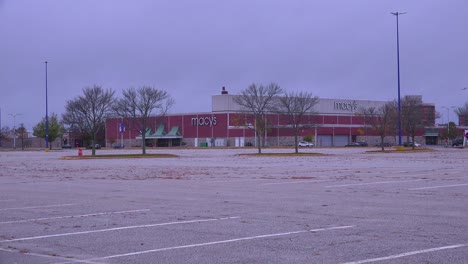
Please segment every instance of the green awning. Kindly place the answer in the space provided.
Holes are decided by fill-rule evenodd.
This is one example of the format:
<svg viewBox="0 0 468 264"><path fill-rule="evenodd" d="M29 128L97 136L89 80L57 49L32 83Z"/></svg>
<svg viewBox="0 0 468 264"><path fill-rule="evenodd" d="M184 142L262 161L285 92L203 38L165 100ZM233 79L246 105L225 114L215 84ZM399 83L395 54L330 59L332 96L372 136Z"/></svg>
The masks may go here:
<svg viewBox="0 0 468 264"><path fill-rule="evenodd" d="M424 134L425 137L438 137L439 135L439 130L437 129L425 129Z"/></svg>
<svg viewBox="0 0 468 264"><path fill-rule="evenodd" d="M152 134L150 129L145 135L145 139L165 139L182 138L182 136L179 130L179 126L175 126L171 128L170 132L168 133L165 132L165 125L166 124L162 123L158 126L158 128L154 134ZM137 135L136 139L141 139L142 137Z"/></svg>
<svg viewBox="0 0 468 264"><path fill-rule="evenodd" d="M146 137L151 136L152 136L152 132L150 128L145 134Z"/></svg>
<svg viewBox="0 0 468 264"><path fill-rule="evenodd" d="M169 136L175 137L177 136L181 136L181 133L179 131L179 127L177 126L173 126L175 127L172 127L170 132L166 135Z"/></svg>
<svg viewBox="0 0 468 264"><path fill-rule="evenodd" d="M166 135L165 128L165 124L163 123L161 123L155 133L154 136L162 136Z"/></svg>

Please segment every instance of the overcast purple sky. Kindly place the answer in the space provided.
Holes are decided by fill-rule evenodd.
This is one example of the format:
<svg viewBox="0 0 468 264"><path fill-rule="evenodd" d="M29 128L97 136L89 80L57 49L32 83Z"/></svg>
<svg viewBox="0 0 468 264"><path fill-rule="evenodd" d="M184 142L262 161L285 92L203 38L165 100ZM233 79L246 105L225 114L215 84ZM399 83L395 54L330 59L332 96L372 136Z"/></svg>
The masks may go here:
<svg viewBox="0 0 468 264"><path fill-rule="evenodd" d="M389 12L408 12L400 17L401 95L420 94L425 102L436 104L436 109L443 115L440 121L446 123L447 111L442 106L462 106L468 99L468 77L468 1L464 0L392 0L321 0L140 0L136 1L104 0L0 0L0 106L2 114L2 126L13 127L13 118L7 114L20 113L15 123L24 123L29 130L45 115L45 60L49 61L48 68L48 85L49 113L63 114L66 101L82 93L82 88L96 84L106 88L113 88L120 97L122 89L147 85L168 91L177 102L170 113L211 112L211 95L218 94L224 85L231 94L236 94L253 82L262 83L276 82L287 91L308 91L321 98L392 100L397 98L396 19ZM450 110L450 119L455 121L455 113Z"/></svg>

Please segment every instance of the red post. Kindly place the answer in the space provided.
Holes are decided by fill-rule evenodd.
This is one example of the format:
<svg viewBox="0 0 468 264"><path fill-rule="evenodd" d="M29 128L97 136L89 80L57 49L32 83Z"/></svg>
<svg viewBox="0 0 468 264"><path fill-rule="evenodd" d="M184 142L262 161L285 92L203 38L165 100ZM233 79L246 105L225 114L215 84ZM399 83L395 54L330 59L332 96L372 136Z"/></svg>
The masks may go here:
<svg viewBox="0 0 468 264"><path fill-rule="evenodd" d="M83 153L81 148L78 148L78 156L83 156Z"/></svg>

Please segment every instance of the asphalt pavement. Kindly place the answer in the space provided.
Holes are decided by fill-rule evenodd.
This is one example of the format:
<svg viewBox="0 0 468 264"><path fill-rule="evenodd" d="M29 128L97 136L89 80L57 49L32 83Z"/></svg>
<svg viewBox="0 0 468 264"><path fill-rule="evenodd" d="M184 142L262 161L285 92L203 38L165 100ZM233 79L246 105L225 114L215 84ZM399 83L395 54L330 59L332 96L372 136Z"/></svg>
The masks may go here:
<svg viewBox="0 0 468 264"><path fill-rule="evenodd" d="M309 148L300 151L325 154L321 156L273 156L263 157L240 155L254 153L256 149L149 149L150 153L175 153L179 158L136 159L62 160L62 156L75 155L76 150L50 151L0 151L0 263L27 263L42 264L77 263L354 263L468 263L468 149L437 148L429 152L367 153L375 147L359 148ZM138 153L139 149L103 150L97 153ZM292 152L292 149L265 149L264 152Z"/></svg>

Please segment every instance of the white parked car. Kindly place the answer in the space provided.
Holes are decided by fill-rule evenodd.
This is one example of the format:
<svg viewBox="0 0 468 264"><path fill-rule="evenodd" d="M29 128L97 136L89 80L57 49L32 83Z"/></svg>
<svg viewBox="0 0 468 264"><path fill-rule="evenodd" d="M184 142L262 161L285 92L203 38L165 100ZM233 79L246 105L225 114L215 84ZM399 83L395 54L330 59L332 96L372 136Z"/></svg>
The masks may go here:
<svg viewBox="0 0 468 264"><path fill-rule="evenodd" d="M312 142L302 141L301 140L298 144L299 147L313 147L314 145Z"/></svg>
<svg viewBox="0 0 468 264"><path fill-rule="evenodd" d="M421 147L421 144L414 142L416 143L410 142L405 142L404 141L403 146L408 147L414 147L412 146L417 147Z"/></svg>

